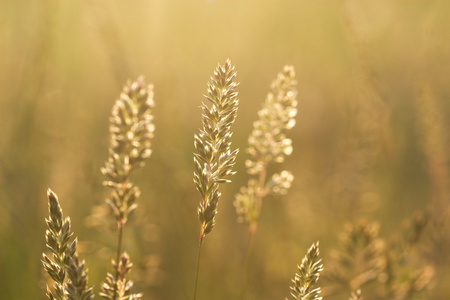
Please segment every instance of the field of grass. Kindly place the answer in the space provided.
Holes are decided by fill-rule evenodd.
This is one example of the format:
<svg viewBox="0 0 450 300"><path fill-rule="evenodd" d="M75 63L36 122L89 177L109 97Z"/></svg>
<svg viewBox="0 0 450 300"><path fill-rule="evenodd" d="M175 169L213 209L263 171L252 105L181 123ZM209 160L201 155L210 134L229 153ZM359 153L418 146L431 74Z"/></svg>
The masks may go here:
<svg viewBox="0 0 450 300"><path fill-rule="evenodd" d="M154 86L153 122L157 131L151 142L152 156L131 177L141 191L138 206L124 229L123 244L135 265L129 277L134 280L136 291L144 293L144 299L192 299L195 284L199 231L197 208L202 198L193 181L194 135L203 127L201 104L206 101L207 85L216 67L229 59L237 72L239 107L232 129L232 149L239 148L231 182L220 186L221 197L213 231L204 238L196 299L238 300L242 287L250 227L239 222L233 202L241 187L247 184L248 138L276 75L287 65L295 68L297 112L295 126L286 133L294 150L281 164L268 165L269 174L289 170L295 179L286 195L265 197L254 240L246 294L248 300L282 299L289 296L291 280L311 244L319 241L323 270L317 284L324 299L348 299L352 291L361 288L363 299L450 299L450 163L450 22L450 3L443 1L184 1L0 1L0 230L0 300L45 299L45 285L51 283L41 264L48 215L47 188L51 188L58 196L65 216L70 216L73 230L78 238L78 253L89 269L89 282L97 295L116 254L117 225L105 202L110 192L101 184L105 179L100 171L108 157L110 111L128 79L135 80L141 75Z"/></svg>

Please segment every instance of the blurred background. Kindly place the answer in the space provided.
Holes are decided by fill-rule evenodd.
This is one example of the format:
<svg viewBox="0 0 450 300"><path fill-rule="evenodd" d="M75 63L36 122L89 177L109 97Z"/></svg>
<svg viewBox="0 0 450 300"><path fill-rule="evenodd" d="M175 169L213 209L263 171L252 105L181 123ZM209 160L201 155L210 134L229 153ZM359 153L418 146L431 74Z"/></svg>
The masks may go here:
<svg viewBox="0 0 450 300"><path fill-rule="evenodd" d="M377 299L379 290L388 290L391 277L400 288L412 290L404 298L450 299L450 260L449 190L450 68L450 3L445 1L203 1L78 1L0 1L0 299L45 299L43 291L48 280L40 261L45 244L46 191L49 187L57 193L66 216L70 216L79 242L80 256L87 261L90 282L98 293L115 251L116 229L104 201L110 191L102 186L103 178L99 171L107 157L109 139L108 116L127 79L135 79L142 74L155 88L155 135L152 156L131 178L142 190L138 211L125 228L125 247L135 265L131 276L146 299L192 299L196 266L199 225L196 210L200 197L193 184L193 137L201 125L201 105L207 82L218 64L229 58L238 72L240 108L234 127L233 146L241 149L232 183L224 186L215 229L204 241L197 299L235 299L239 298L249 227L238 223L232 199L247 179L245 166L247 138L272 81L285 65L294 65L298 82L298 124L288 134L295 148L284 164L273 166L273 170L291 170L295 177L293 186L286 196L265 199L255 242L247 299L282 299L289 296L290 281L310 245L319 240L325 270L319 282L327 299L349 299L351 279L361 273L365 258L354 266L340 265L339 254L346 251L346 234L357 228L375 244L363 244L389 254L399 267L392 278L390 261L372 254L376 262L366 268L381 270L361 286L365 299ZM327 269L336 271L326 276Z"/></svg>

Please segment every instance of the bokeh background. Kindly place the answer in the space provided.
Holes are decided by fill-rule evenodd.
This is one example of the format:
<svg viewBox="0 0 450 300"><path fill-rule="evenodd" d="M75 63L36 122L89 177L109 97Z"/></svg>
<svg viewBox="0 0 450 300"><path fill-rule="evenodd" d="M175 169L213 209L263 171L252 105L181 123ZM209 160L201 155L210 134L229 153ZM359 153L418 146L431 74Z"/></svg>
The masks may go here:
<svg viewBox="0 0 450 300"><path fill-rule="evenodd" d="M44 299L45 276L40 261L45 245L46 190L50 187L58 194L65 214L71 217L74 230L80 241L80 256L88 262L90 282L97 291L109 268L116 241L114 225L103 203L108 194L99 171L107 157L109 113L125 82L142 74L155 88L155 136L152 155L145 167L136 172L133 179L142 189L138 210L125 229L125 246L135 265L131 276L147 299L190 299L193 294L199 227L196 211L200 198L193 184L193 137L201 125L200 104L206 91L206 84L217 65L230 58L238 73L240 106L238 118L234 126L233 146L241 148L232 184L224 186L216 227L204 242L198 299L238 299L248 235L248 227L237 223L233 203L234 196L247 179L244 165L246 142L257 113L279 71L287 64L295 67L298 83L298 107L297 124L289 134L295 150L283 165L274 166L273 170L290 169L296 178L287 196L265 199L257 236L247 299L282 299L289 296L290 281L309 246L319 239L325 269L333 264L331 252L340 247L340 236L346 225L364 220L379 225L379 234L388 248L395 234L401 235L406 220L425 212L430 224L440 223L424 233L420 258L410 265L419 268L430 266L435 272L424 294L435 299L450 299L448 245L449 170L450 88L450 2L442 1L213 1L0 1L0 299ZM362 287L366 299L372 299L378 282ZM348 299L349 291L344 290L327 299Z"/></svg>

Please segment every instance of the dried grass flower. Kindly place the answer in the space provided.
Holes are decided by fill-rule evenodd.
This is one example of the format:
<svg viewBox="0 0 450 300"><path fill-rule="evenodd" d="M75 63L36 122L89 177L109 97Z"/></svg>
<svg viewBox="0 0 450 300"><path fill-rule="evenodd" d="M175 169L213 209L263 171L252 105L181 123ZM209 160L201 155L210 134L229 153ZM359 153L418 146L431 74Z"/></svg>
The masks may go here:
<svg viewBox="0 0 450 300"><path fill-rule="evenodd" d="M323 298L319 296L321 289L319 288L314 288L314 286L317 282L319 278L320 273L323 269L323 266L319 257L319 243L317 242L312 245L303 259L301 264L298 268L298 273L296 273L294 279L292 280L291 293L294 299L299 300L320 300Z"/></svg>
<svg viewBox="0 0 450 300"><path fill-rule="evenodd" d="M108 179L103 183L112 189L111 196L107 201L113 212L117 222L119 231L116 261L112 259L112 264L115 271L115 275L108 273L106 281L102 286L101 296L111 300L140 299L142 294L132 294L131 289L134 283L124 277L131 270L132 266L129 256L126 252L122 252L122 243L123 227L131 214L137 207L136 201L141 194L140 189L130 181L131 171L143 166L152 153L151 144L155 129L152 112L154 107L153 92L153 86L146 84L143 77L139 77L137 81L127 83L124 87L119 99L115 102L110 119L110 136L109 157L101 171Z"/></svg>
<svg viewBox="0 0 450 300"><path fill-rule="evenodd" d="M154 107L153 92L153 85L146 85L143 77L139 77L138 80L133 82L129 81L124 87L119 99L115 102L110 119L110 137L109 156L104 166L101 170L102 174L108 179L104 181L104 185L112 188L111 198L106 201L110 205L119 224L124 224L130 214L137 206L135 202L140 195L140 190L129 181L131 171L143 166L152 153L151 146L151 140L154 135L155 127L153 123L153 118L152 111Z"/></svg>
<svg viewBox="0 0 450 300"><path fill-rule="evenodd" d="M297 97L295 74L293 66L285 66L282 72L279 73L276 79L271 85L271 90L268 94L262 108L258 113L258 118L253 124L253 129L251 134L248 139L248 145L247 152L249 156L245 163L250 177L247 187L242 187L236 196L234 203L238 216L239 222L248 222L252 227L256 227L262 204L262 200L267 194L281 195L286 194L294 178L291 172L285 170L278 174L273 174L271 179L267 181L267 168L270 163L282 163L286 156L290 155L293 151L292 140L287 137L287 132L295 126L295 117L297 113Z"/></svg>
<svg viewBox="0 0 450 300"><path fill-rule="evenodd" d="M49 204L49 218L46 219L47 227L45 236L46 240L46 245L52 254L52 259L44 253L42 262L44 269L54 281L53 290L47 285L46 297L51 300L55 299L59 300L72 299L88 300L94 297L92 288L87 286L87 270L84 270L84 261L80 262L76 253L77 243L77 238L72 239L73 233L71 230L71 222L69 217L64 218L62 209L60 205L56 194L52 190L48 189L47 195Z"/></svg>
<svg viewBox="0 0 450 300"><path fill-rule="evenodd" d="M238 84L235 80L236 74L235 69L228 59L225 64L217 67L209 83L206 98L212 104L209 108L204 102L201 107L203 112L202 117L203 128L194 137L194 144L196 152L194 154L195 171L194 172L194 182L197 189L201 194L202 200L198 208L198 214L201 224L201 239L213 229L214 225L218 202L221 195L219 188L219 183L229 182L229 177L235 173L232 169L234 165L239 149L231 150L231 136L232 138L231 126L236 119L239 101L237 97L238 94L236 90Z"/></svg>

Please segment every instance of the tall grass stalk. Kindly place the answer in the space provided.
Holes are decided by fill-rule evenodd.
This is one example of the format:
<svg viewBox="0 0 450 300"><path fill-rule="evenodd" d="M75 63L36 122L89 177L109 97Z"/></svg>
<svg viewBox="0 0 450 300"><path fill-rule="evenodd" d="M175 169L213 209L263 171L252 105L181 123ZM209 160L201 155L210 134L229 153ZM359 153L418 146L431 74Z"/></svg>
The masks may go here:
<svg viewBox="0 0 450 300"><path fill-rule="evenodd" d="M126 274L130 271L133 265L128 254L122 251L123 235L123 228L131 214L137 207L136 201L140 195L140 189L130 181L131 171L143 166L145 160L151 156L151 140L154 135L155 128L153 122L152 110L154 106L152 85L146 85L142 76L136 81L127 83L123 89L119 99L115 102L110 119L110 142L108 159L101 171L107 178L103 185L112 188L111 196L106 201L113 211L118 227L118 238L116 259L112 263L116 275L108 274L106 282L102 286L101 296L109 300L126 299L141 299L142 294L131 294L130 291L133 285L132 281L125 278Z"/></svg>
<svg viewBox="0 0 450 300"><path fill-rule="evenodd" d="M236 119L239 100L238 101L236 89L238 85L235 81L236 74L235 69L228 59L225 64L217 67L208 85L206 98L212 104L209 108L204 102L201 107L202 109L203 127L199 133L194 136L194 144L196 152L194 154L194 182L197 190L201 193L202 199L198 208L198 215L201 223L200 232L196 276L195 275L194 300L196 299L200 265L201 251L204 238L213 228L215 224L215 216L217 213L217 207L220 196L219 187L219 183L230 182L229 177L235 173L231 170L234 165L238 149L231 151L231 126Z"/></svg>
<svg viewBox="0 0 450 300"><path fill-rule="evenodd" d="M249 223L249 236L240 298L244 299L248 284L251 261L255 236L264 197L270 194L275 195L281 195L286 194L293 180L293 174L287 170L277 174L273 174L270 180L267 179L268 166L272 163L282 163L287 155L291 154L293 149L291 140L286 137L286 132L295 125L295 116L297 112L296 87L295 72L293 66L286 66L271 85L271 89L262 108L258 113L258 120L254 122L252 132L248 140L249 145L247 152L250 157L246 162L247 172L251 176L246 187L241 188L234 201L238 216L238 221Z"/></svg>

